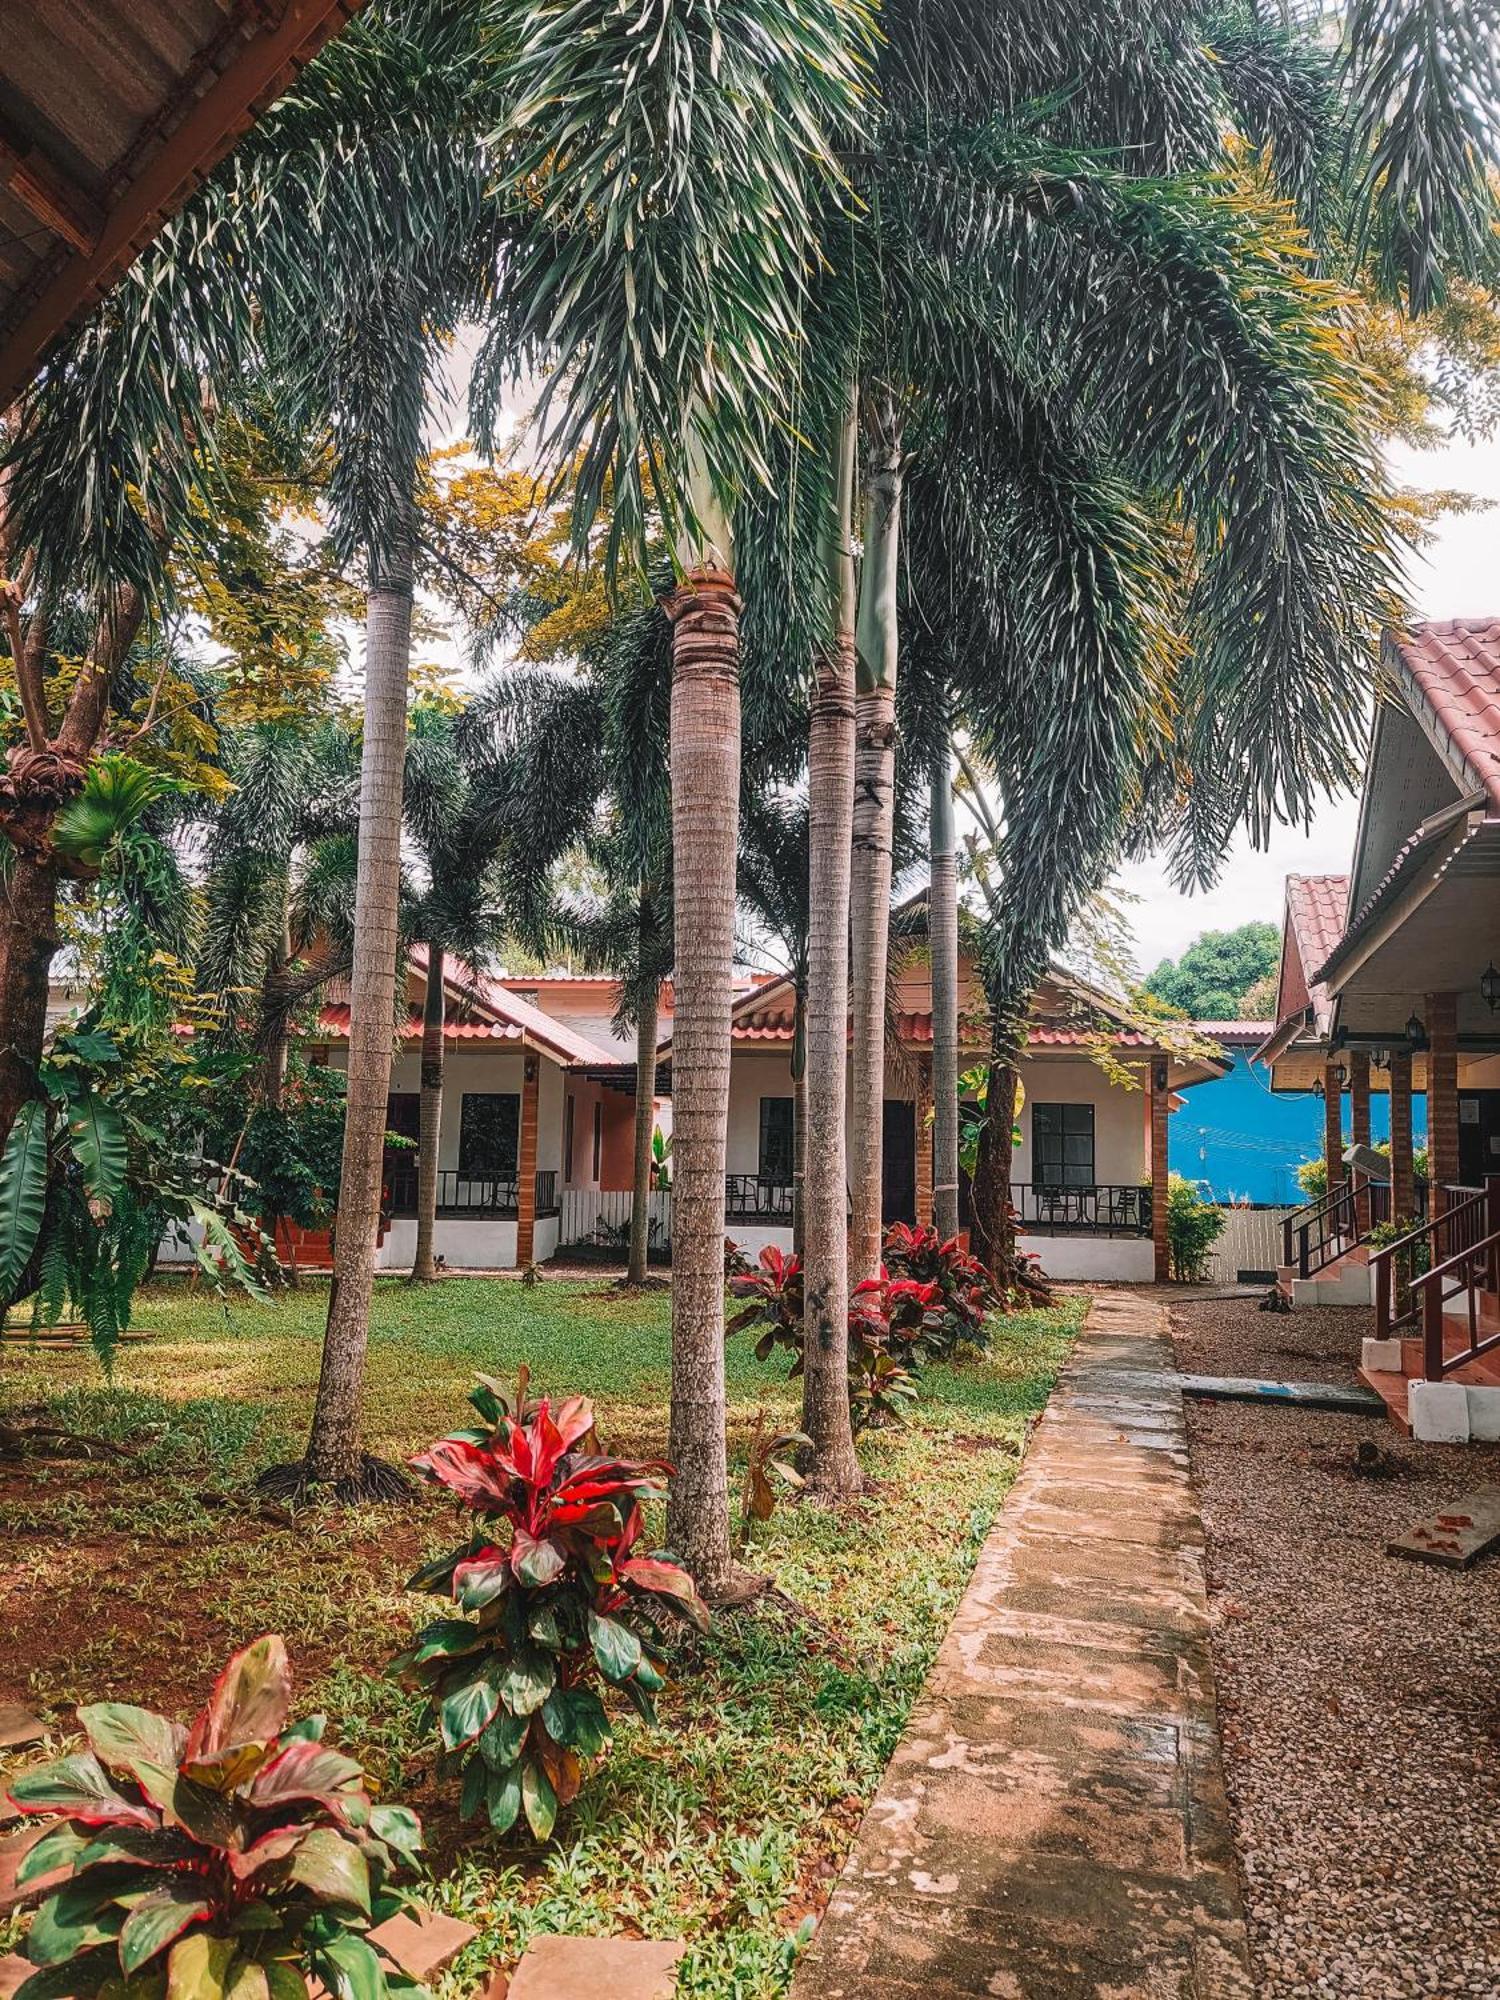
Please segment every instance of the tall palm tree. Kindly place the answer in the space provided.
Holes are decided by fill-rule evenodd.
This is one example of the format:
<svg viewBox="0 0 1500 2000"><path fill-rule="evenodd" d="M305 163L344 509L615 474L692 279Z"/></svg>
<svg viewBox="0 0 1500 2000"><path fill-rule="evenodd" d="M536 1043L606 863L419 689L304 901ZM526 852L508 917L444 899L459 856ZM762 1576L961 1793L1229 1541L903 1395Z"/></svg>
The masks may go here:
<svg viewBox="0 0 1500 2000"><path fill-rule="evenodd" d="M802 296L817 249L815 195L841 179L832 146L859 123L868 20L856 0L815 0L792 13L768 0L666 1L650 38L628 14L601 8L581 27L566 11L538 15L518 3L511 76L527 146L520 157L540 226L514 269L524 343L567 364L544 423L559 458L579 457L579 518L591 519L611 482L610 556L617 561L644 542L643 466L649 465L680 580L664 601L674 636L670 734L677 955L674 1031L674 1230L670 1541L708 1592L724 1589L731 1575L725 1435L722 1245L739 756L739 613L732 520L737 493L765 469L768 430L786 409Z"/></svg>
<svg viewBox="0 0 1500 2000"><path fill-rule="evenodd" d="M946 741L932 770L929 823L930 874L928 899L932 1021L933 1222L944 1240L958 1231L959 1105L959 949L955 819L950 755Z"/></svg>
<svg viewBox="0 0 1500 2000"><path fill-rule="evenodd" d="M416 1240L411 1278L414 1283L431 1282L437 1275L434 1245L440 1176L439 1153L443 1110L445 1002L450 973L474 987L509 931L496 861L497 830L490 806L492 790L502 777L483 753L482 739L449 710L429 703L413 710L406 749L403 791L403 826L421 875L405 900L400 922L406 938L426 950L420 1064Z"/></svg>

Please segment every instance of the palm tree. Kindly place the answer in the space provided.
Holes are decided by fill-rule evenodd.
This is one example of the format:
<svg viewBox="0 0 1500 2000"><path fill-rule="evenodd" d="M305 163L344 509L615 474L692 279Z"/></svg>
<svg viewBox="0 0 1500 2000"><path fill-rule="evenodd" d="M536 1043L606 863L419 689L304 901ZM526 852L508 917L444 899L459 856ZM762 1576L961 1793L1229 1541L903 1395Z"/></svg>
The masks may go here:
<svg viewBox="0 0 1500 2000"><path fill-rule="evenodd" d="M816 249L815 192L841 179L831 146L859 122L866 19L856 0L816 0L792 14L768 0L733 0L712 10L670 3L650 40L627 15L601 8L583 33L566 11L539 15L517 2L512 71L525 174L539 225L514 266L523 348L568 363L543 423L559 460L579 455L579 521L589 521L611 486L610 560L642 548L646 513L642 468L648 464L680 580L664 601L672 627L671 751L676 968L674 1036L674 1230L670 1541L708 1592L723 1590L731 1575L725 1435L722 1236L739 763L739 611L731 520L738 491L765 469L768 432L787 407L802 296Z"/></svg>
<svg viewBox="0 0 1500 2000"><path fill-rule="evenodd" d="M933 1222L944 1240L958 1232L959 1103L959 954L955 816L949 751L946 742L932 771L930 811L929 942L932 1004Z"/></svg>
<svg viewBox="0 0 1500 2000"><path fill-rule="evenodd" d="M425 948L417 1170L417 1231L411 1281L428 1283L436 1277L434 1240L439 1184L439 1150L443 1108L445 999L450 970L474 986L503 942L508 929L495 859L496 831L489 800L498 775L483 754L479 734L463 729L461 718L437 705L416 707L406 748L403 794L404 825L423 877L406 898L400 919L406 939Z"/></svg>
<svg viewBox="0 0 1500 2000"><path fill-rule="evenodd" d="M281 1101L292 1015L328 982L349 972L353 895L352 843L359 750L352 733L336 718L316 725L280 718L227 731L221 746L230 790L205 813L202 919L194 959L200 991L222 994L250 991L254 996L249 1032L259 1058L254 1094L267 1105Z"/></svg>

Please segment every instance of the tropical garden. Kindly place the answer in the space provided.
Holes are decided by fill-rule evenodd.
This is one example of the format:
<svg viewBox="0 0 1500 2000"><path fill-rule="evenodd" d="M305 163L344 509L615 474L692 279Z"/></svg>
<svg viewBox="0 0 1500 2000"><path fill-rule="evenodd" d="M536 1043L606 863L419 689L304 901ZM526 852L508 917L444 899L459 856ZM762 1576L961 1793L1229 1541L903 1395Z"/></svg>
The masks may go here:
<svg viewBox="0 0 1500 2000"><path fill-rule="evenodd" d="M18 1811L48 1825L26 1879L67 1878L0 1940L25 1945L28 1993L371 1995L410 1988L367 1938L410 1887L477 1926L461 1981L551 1929L686 1936L682 1992L779 1994L918 1687L1085 1303L1041 1300L1019 1263L1009 1191L1018 1056L1037 979L1123 857L1166 848L1182 882L1211 880L1237 827L1260 837L1352 779L1376 650L1423 509L1389 484L1381 447L1438 419L1479 423L1494 361L1494 23L1439 0L1287 8L828 0L660 0L643 12L509 0L373 0L294 81L0 417L0 1306L0 1508L18 1557L6 1586L10 1693L78 1716L88 1746L10 1782ZM445 978L556 960L609 973L636 1044L635 1190L625 1283L434 1281ZM724 1180L733 969L748 935L796 991L797 1254L725 1272ZM896 882L922 875L933 994L934 1229L883 1233L881 1151ZM427 967L412 1282L375 1281L395 1023L415 954ZM673 979L670 1287L646 1282L662 981ZM988 1056L978 1124L961 1133L959 934L981 974ZM350 1003L345 1070L305 1061L305 1026L332 990ZM293 1282L288 1226L332 1227L332 1284ZM956 1242L960 1145L972 1145L972 1250ZM163 1239L189 1248L192 1278L156 1279ZM462 394L460 445L433 415Z"/></svg>

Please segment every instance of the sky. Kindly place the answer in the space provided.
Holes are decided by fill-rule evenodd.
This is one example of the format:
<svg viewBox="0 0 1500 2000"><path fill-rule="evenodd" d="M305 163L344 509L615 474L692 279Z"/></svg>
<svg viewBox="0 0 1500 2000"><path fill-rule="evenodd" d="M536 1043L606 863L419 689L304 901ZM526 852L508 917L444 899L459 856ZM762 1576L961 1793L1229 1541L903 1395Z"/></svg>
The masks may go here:
<svg viewBox="0 0 1500 2000"><path fill-rule="evenodd" d="M1284 877L1289 873L1343 873L1350 864L1359 801L1353 796L1325 803L1308 831L1277 828L1268 849L1257 853L1242 835L1233 843L1217 886L1210 892L1184 896L1170 882L1163 860L1151 858L1125 868L1117 880L1135 901L1125 911L1135 934L1137 963L1147 973L1164 957L1176 957L1204 930L1230 928L1260 918L1281 926ZM1495 503L1494 508L1440 518L1432 542L1409 563L1408 588L1415 616L1433 618L1500 616L1500 440L1474 445L1454 443L1427 452L1400 447L1391 454L1393 477L1406 486L1458 490Z"/></svg>

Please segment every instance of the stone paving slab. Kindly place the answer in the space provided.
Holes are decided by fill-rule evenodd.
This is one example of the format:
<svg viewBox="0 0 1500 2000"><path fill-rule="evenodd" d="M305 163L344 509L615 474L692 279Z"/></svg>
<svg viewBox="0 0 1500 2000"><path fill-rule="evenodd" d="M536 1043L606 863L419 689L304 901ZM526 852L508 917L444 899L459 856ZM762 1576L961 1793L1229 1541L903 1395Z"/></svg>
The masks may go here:
<svg viewBox="0 0 1500 2000"><path fill-rule="evenodd" d="M791 1994L802 2000L1247 2000L1251 1993L1239 1883L1220 1770L1199 1511L1189 1476L1180 1382L1175 1373L1165 1308L1150 1298L1110 1291L1098 1295L946 1638Z"/></svg>

